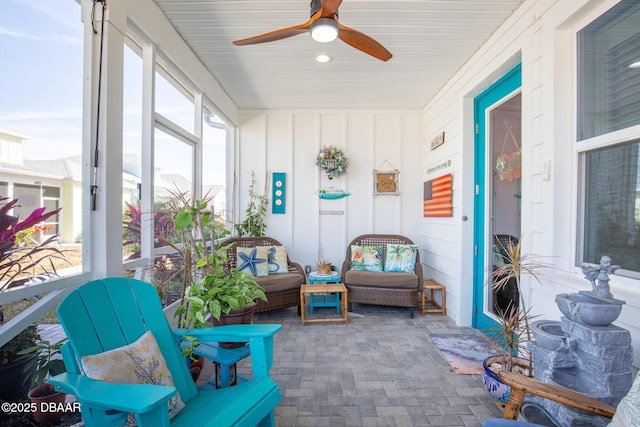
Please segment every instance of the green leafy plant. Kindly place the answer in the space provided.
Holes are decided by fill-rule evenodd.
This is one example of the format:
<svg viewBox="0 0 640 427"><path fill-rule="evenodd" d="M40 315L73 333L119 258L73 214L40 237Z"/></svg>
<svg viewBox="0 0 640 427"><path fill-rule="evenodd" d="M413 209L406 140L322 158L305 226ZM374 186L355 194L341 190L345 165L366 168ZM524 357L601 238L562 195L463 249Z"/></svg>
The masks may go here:
<svg viewBox="0 0 640 427"><path fill-rule="evenodd" d="M0 367L13 364L18 360L23 357L20 352L33 346L40 340L40 337L36 325L32 324L19 333L0 348ZM1 313L0 315L0 326L4 321Z"/></svg>
<svg viewBox="0 0 640 427"><path fill-rule="evenodd" d="M222 313L226 314L233 310L241 309L255 303L256 299L267 300L263 288L255 282L254 277L235 268L230 271L225 271L226 254L231 245L220 246L220 240L229 233L208 207L207 199L193 202L182 196L183 205L175 214L174 225L182 240L182 252L188 274L184 276L192 282L185 287L183 303L175 312L184 327L202 327L211 326L209 316L219 320Z"/></svg>
<svg viewBox="0 0 640 427"><path fill-rule="evenodd" d="M35 354L36 358L29 364L24 369L30 372L35 365L35 373L32 379L32 385L37 385L44 384L47 378L66 372L66 370L60 351L67 338L65 338L52 345L50 341L41 341L34 345L19 352L18 354L24 357Z"/></svg>
<svg viewBox="0 0 640 427"><path fill-rule="evenodd" d="M268 200L265 195L259 195L255 190L255 185L256 181L254 172L252 170L251 175L251 183L249 189L249 202L245 211L245 219L234 226L238 236L251 236L258 237L265 236L265 231L266 227L265 219L267 212Z"/></svg>

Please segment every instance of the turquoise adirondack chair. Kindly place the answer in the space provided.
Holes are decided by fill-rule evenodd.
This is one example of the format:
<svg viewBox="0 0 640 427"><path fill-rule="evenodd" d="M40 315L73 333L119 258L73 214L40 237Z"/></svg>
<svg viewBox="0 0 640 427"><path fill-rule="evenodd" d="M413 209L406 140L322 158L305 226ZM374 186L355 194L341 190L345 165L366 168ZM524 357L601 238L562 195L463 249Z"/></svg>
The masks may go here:
<svg viewBox="0 0 640 427"><path fill-rule="evenodd" d="M236 325L189 330L189 334L201 342L249 342L252 373L251 379L235 386L210 390L199 390L193 382L185 357L181 353L178 342L187 331L183 329L172 330L162 309L155 287L139 280L122 278L109 278L90 282L72 291L59 306L57 314L69 340L62 349L67 372L49 379L57 390L75 395L81 406L83 420L88 427L123 425L129 413L133 413L140 427L175 426L274 426L274 409L281 399L280 388L268 374L273 361L273 335L281 329L281 325L270 324ZM93 355L134 343L148 331L152 331L176 387L145 384L119 384L92 379L86 376L78 361L84 356ZM168 402L177 392L185 405L184 409L169 421Z"/></svg>

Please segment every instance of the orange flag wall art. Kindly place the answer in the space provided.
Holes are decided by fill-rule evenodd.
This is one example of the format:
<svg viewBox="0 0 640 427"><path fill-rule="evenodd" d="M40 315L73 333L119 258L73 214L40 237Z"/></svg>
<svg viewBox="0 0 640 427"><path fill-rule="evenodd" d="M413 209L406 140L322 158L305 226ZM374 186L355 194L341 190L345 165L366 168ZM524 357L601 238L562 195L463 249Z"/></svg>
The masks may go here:
<svg viewBox="0 0 640 427"><path fill-rule="evenodd" d="M452 174L447 174L431 180L424 182L423 201L423 217L452 217Z"/></svg>

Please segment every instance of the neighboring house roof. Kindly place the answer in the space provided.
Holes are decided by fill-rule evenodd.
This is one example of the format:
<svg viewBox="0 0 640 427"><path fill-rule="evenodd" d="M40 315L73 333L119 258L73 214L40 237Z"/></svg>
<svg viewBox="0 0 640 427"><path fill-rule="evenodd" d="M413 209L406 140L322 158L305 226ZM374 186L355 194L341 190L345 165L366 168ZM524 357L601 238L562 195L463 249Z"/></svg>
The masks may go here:
<svg viewBox="0 0 640 427"><path fill-rule="evenodd" d="M137 155L133 153L124 153L123 156L123 162L126 163L139 163L140 161L140 157Z"/></svg>
<svg viewBox="0 0 640 427"><path fill-rule="evenodd" d="M51 160L36 160L24 159L24 165L36 171L47 174L60 176L61 177L80 177L82 173L82 165L81 156L71 156L69 157Z"/></svg>
<svg viewBox="0 0 640 427"><path fill-rule="evenodd" d="M165 182L170 183L173 187L178 189L181 191L190 191L192 187L191 182L182 176L178 174L161 174L161 180Z"/></svg>
<svg viewBox="0 0 640 427"><path fill-rule="evenodd" d="M0 134L4 134L9 136L18 138L23 140L27 139L31 139L31 137L8 126L0 124Z"/></svg>
<svg viewBox="0 0 640 427"><path fill-rule="evenodd" d="M203 194L213 199L214 198L224 189L224 185L206 185L204 186L203 187Z"/></svg>
<svg viewBox="0 0 640 427"><path fill-rule="evenodd" d="M38 172L38 170L32 168L27 165L20 165L12 163L0 162L0 169L11 171L11 170L19 172Z"/></svg>
<svg viewBox="0 0 640 427"><path fill-rule="evenodd" d="M25 175L42 176L46 176L50 178L59 179L71 178L76 180L80 180L82 172L81 155L52 160L34 160L24 159L24 165L0 162L0 169L10 172L19 173Z"/></svg>

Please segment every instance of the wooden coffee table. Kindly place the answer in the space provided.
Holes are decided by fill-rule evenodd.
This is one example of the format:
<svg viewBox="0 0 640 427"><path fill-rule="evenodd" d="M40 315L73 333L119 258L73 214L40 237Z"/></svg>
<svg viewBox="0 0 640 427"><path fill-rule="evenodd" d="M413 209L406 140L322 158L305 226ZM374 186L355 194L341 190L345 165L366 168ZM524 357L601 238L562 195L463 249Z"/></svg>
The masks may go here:
<svg viewBox="0 0 640 427"><path fill-rule="evenodd" d="M307 323L318 322L341 322L348 323L348 313L347 308L348 304L347 299L347 290L343 283L334 284L336 283L328 283L324 284L302 285L300 290L301 322L303 326ZM341 311L342 317L305 319L306 312L305 303L306 295L319 294L325 294L327 293L337 293L341 294L340 300L341 302Z"/></svg>

